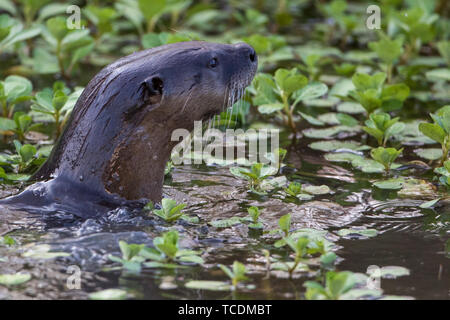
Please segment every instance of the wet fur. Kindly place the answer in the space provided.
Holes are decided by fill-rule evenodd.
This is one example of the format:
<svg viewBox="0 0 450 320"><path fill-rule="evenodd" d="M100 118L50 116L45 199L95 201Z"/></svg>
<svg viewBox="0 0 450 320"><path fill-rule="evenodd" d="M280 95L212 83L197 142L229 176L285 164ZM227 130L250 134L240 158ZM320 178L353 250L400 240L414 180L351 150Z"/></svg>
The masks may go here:
<svg viewBox="0 0 450 320"><path fill-rule="evenodd" d="M45 205L52 209L74 207L76 212L84 212L82 203L87 201L86 211L97 213L128 200L148 199L157 202L161 200L165 165L176 142L169 141L173 130L179 128L192 130L194 121L207 119L223 110L224 101L233 102L250 82L256 71L257 63L249 61L248 55L252 48L244 44L228 45L200 42L183 42L138 52L120 59L106 67L91 80L77 102L66 127L47 161L31 179L36 180L46 180L31 187L18 196L6 199L0 202L29 208L35 205ZM218 58L220 70L208 70L208 63L214 57Z"/></svg>

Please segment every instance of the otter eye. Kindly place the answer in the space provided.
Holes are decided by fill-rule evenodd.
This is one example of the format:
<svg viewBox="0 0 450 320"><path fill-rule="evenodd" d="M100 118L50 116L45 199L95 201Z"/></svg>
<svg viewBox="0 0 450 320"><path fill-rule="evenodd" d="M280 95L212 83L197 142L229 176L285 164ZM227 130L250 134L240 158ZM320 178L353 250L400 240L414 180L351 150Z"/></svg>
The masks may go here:
<svg viewBox="0 0 450 320"><path fill-rule="evenodd" d="M209 65L210 68L214 68L217 67L218 63L218 59L216 58L214 58L210 60Z"/></svg>

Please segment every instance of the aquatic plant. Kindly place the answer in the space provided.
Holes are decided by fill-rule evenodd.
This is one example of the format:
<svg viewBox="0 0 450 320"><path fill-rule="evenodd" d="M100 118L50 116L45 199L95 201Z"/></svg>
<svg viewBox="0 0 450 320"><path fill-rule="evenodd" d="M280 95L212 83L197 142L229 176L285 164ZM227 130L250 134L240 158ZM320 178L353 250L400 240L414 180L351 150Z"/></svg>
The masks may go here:
<svg viewBox="0 0 450 320"><path fill-rule="evenodd" d="M38 36L41 32L39 26L35 26L28 28L24 29L24 25L18 20L11 17L7 14L0 14L0 53L7 51L12 48L16 44Z"/></svg>
<svg viewBox="0 0 450 320"><path fill-rule="evenodd" d="M305 237L301 237L295 240L292 239L288 237L283 238L287 245L293 250L295 254L294 257L294 261L291 266L288 267L288 271L290 276L292 276L292 274L296 269L299 263L304 259L308 252L307 253L307 248L309 243L309 239Z"/></svg>
<svg viewBox="0 0 450 320"><path fill-rule="evenodd" d="M183 216L183 212L182 211L186 206L186 204L177 204L177 201L169 198L163 198L161 204L161 209L154 209L153 212L154 214L168 222L172 222L177 220Z"/></svg>
<svg viewBox="0 0 450 320"><path fill-rule="evenodd" d="M15 134L18 140L22 143L25 141L25 137L28 132L32 131L37 130L42 127L41 123L32 124L32 117L24 112L19 111L14 113L13 119L4 118L0 118L0 124L2 133L6 136L10 134Z"/></svg>
<svg viewBox="0 0 450 320"><path fill-rule="evenodd" d="M262 272L280 282L276 291L270 289L270 298L283 298L287 295L302 296L286 277L317 277L306 285L306 299L383 299L382 291L363 287L367 279L364 275L347 272L324 273L336 268L335 238L357 240L376 237L380 230L359 228L352 224L329 232L312 229L299 229L290 213L280 217L277 230L262 230L277 221L269 221L273 203L280 202L283 212L315 197L317 201L301 206L315 211L316 206L341 205L345 210L361 201L353 195L370 196L381 203L403 198L421 203L420 208L437 214L428 215L424 227L445 232L445 203L450 181L448 106L437 110L436 106L449 104L450 44L447 37L448 22L442 10L444 1L381 1L381 31L365 29L363 15L368 4L337 0L326 2L284 1L228 2L165 0L118 0L111 4L79 4L82 13L79 30L67 30L68 4L43 0L1 0L0 5L0 131L4 142L0 156L0 178L7 194L13 183L19 186L40 166L51 151L53 141L59 137L83 88L99 69L120 57L139 50L182 41L203 40L225 43L248 42L258 53L259 72L243 99L211 121L210 125L223 131L230 127L247 128L286 128L280 135L282 145L287 148L286 132L306 138L288 147L293 156L285 160L286 150L281 148L263 156L274 164L272 168L262 164L231 168L229 172L249 185L243 202L224 189L224 197L241 207L253 206L228 219L218 213L211 221L201 212L202 220L184 215L185 205L166 198L161 205L150 203L144 208L171 224L185 219L175 227L205 241L201 246L211 264L224 250L209 243L211 233L220 238L239 235L242 240L236 247L225 248L226 254L245 254L249 261L221 267L229 280L214 281L222 273L205 265L200 251L180 249L179 234L174 231L156 234L151 245L119 243L120 256L112 257L115 266L104 270L126 270L139 280L143 278L136 274L144 268L153 268L151 275L158 285L168 273L174 274L173 286L184 282L187 289L223 291L226 297L238 298L237 293L253 294L254 286L245 282L251 269L259 286ZM1 263L9 269L17 243L22 243L25 236L18 230L11 236L0 237ZM41 259L68 257L69 253L52 251L49 245L28 246L20 258ZM120 281L120 288L103 290L89 295L90 299L124 299L133 297L127 283ZM30 275L12 272L0 276L0 284L8 292L27 285ZM409 270L396 267L381 267L380 276L392 277L409 274ZM177 289L176 298L197 297L197 292ZM378 180L379 174L399 167L405 173L391 172L386 179ZM450 258L450 241L444 242L444 252L436 253ZM152 234L171 225L146 226ZM396 162L404 145L406 164ZM175 166L169 162L164 173L168 177ZM418 123L431 113L432 123ZM244 225L250 229L249 236L241 235ZM202 197L215 196L205 187ZM298 30L308 30L299 42ZM27 295L29 290L18 290L15 294ZM430 162L416 161L415 154ZM222 163L210 170L223 170ZM212 281L193 280L204 276ZM168 291L156 294L173 297ZM393 216L401 211L391 207ZM182 170L175 170L173 175L184 174ZM27 232L26 243L34 236ZM441 146L428 147L434 141ZM301 211L295 211L297 223ZM189 170L205 170L196 166ZM119 273L110 274L115 280Z"/></svg>
<svg viewBox="0 0 450 320"><path fill-rule="evenodd" d="M345 298L345 295L349 293L354 288L357 283L357 281L353 273L346 271L338 272L330 271L326 273L325 280L325 286L319 283L314 281L307 281L303 284L307 289L304 297L308 300L337 300Z"/></svg>
<svg viewBox="0 0 450 320"><path fill-rule="evenodd" d="M162 234L162 236L154 238L153 243L154 248L147 247L145 244L129 244L124 241L119 241L119 246L122 254L122 258L111 255L108 257L111 261L120 263L122 267L132 272L140 272L143 265L144 266L150 268L178 268L183 266L179 263L199 264L203 264L203 259L199 256L200 252L189 250L179 249L179 236L177 231L172 230Z"/></svg>
<svg viewBox="0 0 450 320"><path fill-rule="evenodd" d="M273 167L274 166L267 165L260 163L255 163L251 165L250 169L246 168L238 167L230 167L230 173L239 178L247 180L249 183L250 190L259 193L265 193L262 187L265 180L269 177L275 175L278 171L278 169Z"/></svg>
<svg viewBox="0 0 450 320"><path fill-rule="evenodd" d="M363 128L364 131L375 138L377 141L379 146L385 147L388 140L391 137L398 134L403 131L405 127L404 123L400 122L398 117L392 119L388 113L381 112L379 113L373 113L369 115L369 119L365 121L365 126Z"/></svg>
<svg viewBox="0 0 450 320"><path fill-rule="evenodd" d="M442 154L441 163L442 165L447 158L450 151L450 105L441 108L434 114L430 114L434 122L435 123L419 123L419 130L424 134L433 140L441 144L442 150Z"/></svg>
<svg viewBox="0 0 450 320"><path fill-rule="evenodd" d="M243 287L248 289L255 288L251 285L244 286L242 282L249 280L245 274L247 273L246 266L238 261L234 261L231 269L227 266L220 264L218 265L221 270L228 276L231 281L231 284L227 281L196 280L189 281L185 284L186 288L198 290L225 291L231 291L235 292L239 288Z"/></svg>
<svg viewBox="0 0 450 320"><path fill-rule="evenodd" d="M401 109L404 101L409 95L410 89L405 83L391 84L385 84L386 78L386 73L382 72L379 72L373 75L370 75L362 73L357 73L353 75L352 82L356 89L351 91L350 90L349 95L353 100L358 102L362 105L369 115L375 111L381 109L386 112Z"/></svg>
<svg viewBox="0 0 450 320"><path fill-rule="evenodd" d="M392 165L397 158L398 156L402 154L403 148L398 150L394 148L389 148L379 147L375 149L372 149L370 154L373 159L384 166L386 172L390 171Z"/></svg>
<svg viewBox="0 0 450 320"><path fill-rule="evenodd" d="M291 182L286 189L284 187L284 191L288 196L296 198L300 200L308 200L312 199L315 195L321 195L330 193L331 191L329 187L325 185L317 186L308 185L302 186L302 184L297 182Z"/></svg>
<svg viewBox="0 0 450 320"><path fill-rule="evenodd" d="M387 83L392 83L393 65L398 61L401 56L403 52L403 43L404 39L402 37L398 37L394 39L392 39L383 32L379 32L379 40L375 42L371 42L367 45L371 50L375 52L383 64L385 70L383 70L387 75Z"/></svg>
<svg viewBox="0 0 450 320"><path fill-rule="evenodd" d="M70 89L67 88L64 83L60 81L56 81L53 85L53 89L47 88L36 93L32 101L31 110L45 116L50 116L51 121L55 122L55 139L57 139L61 133L77 100L81 94L83 88L78 88L71 93Z"/></svg>
<svg viewBox="0 0 450 320"><path fill-rule="evenodd" d="M297 197L302 191L302 187L301 183L295 182L291 182L288 186L288 187L283 190L289 195L293 197Z"/></svg>
<svg viewBox="0 0 450 320"><path fill-rule="evenodd" d="M401 33L406 36L406 48L403 60L405 61L415 55L416 55L423 43L429 42L435 37L436 33L435 23L439 17L438 15L431 12L428 12L422 7L417 6L409 9L401 11L396 13L396 18L392 20L400 29Z"/></svg>
<svg viewBox="0 0 450 320"><path fill-rule="evenodd" d="M111 261L121 263L123 268L133 272L140 272L141 268L141 263L145 261L145 258L139 255L140 251L146 246L143 244L129 244L124 241L119 241L119 246L122 254L122 258L111 255L108 256Z"/></svg>
<svg viewBox="0 0 450 320"><path fill-rule="evenodd" d="M256 229L261 229L263 228L263 224L262 223L259 219L260 214L261 214L258 208L259 207L252 206L247 209L247 210L252 223L249 226L249 228Z"/></svg>
<svg viewBox="0 0 450 320"><path fill-rule="evenodd" d="M0 245L9 246L15 245L17 243L15 239L13 237L5 235L0 237Z"/></svg>
<svg viewBox="0 0 450 320"><path fill-rule="evenodd" d="M244 275L247 273L245 265L235 260L232 266L232 269L222 264L219 264L220 269L229 277L232 283L232 288L235 290L240 282L244 281L249 279Z"/></svg>
<svg viewBox="0 0 450 320"><path fill-rule="evenodd" d="M33 89L32 84L29 80L20 76L12 75L5 78L5 80L0 82L0 104L3 118L10 118L13 116L15 107L18 104L29 100L32 98L31 94ZM8 130L8 126L5 127L4 120L2 120L0 130Z"/></svg>
<svg viewBox="0 0 450 320"><path fill-rule="evenodd" d="M200 256L201 252L192 250L180 249L179 246L179 236L178 231L172 230L162 234L160 237L156 237L153 241L154 248L144 247L139 254L146 259L152 261L144 263L144 266L152 268L170 268L179 267L179 263L199 264L203 264L204 262Z"/></svg>
<svg viewBox="0 0 450 320"><path fill-rule="evenodd" d="M450 160L448 160L444 162L442 167L441 167L434 169L434 172L440 175L439 180L441 184L449 188L450 188Z"/></svg>
<svg viewBox="0 0 450 320"><path fill-rule="evenodd" d="M65 79L70 79L71 73L75 65L92 51L94 47L94 40L89 34L89 30L83 29L79 30L73 29L68 29L66 19L62 17L54 17L47 20L45 32L45 39L48 43L56 56L59 71Z"/></svg>
<svg viewBox="0 0 450 320"><path fill-rule="evenodd" d="M317 98L324 95L329 90L325 84L318 82L313 82L308 85L308 80L304 75L300 74L296 68L291 69L278 69L273 76L266 74L262 74L255 76L254 85L256 91L253 100L253 104L258 106L258 111L263 114L278 114L283 120L285 125L289 127L294 134L297 133L297 129L294 118L297 105L301 102L307 100Z"/></svg>

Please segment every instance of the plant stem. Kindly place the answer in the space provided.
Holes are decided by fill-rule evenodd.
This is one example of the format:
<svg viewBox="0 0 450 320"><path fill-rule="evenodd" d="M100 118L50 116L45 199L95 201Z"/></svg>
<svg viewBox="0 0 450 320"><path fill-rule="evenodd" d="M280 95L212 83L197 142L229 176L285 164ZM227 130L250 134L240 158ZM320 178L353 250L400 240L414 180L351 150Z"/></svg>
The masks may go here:
<svg viewBox="0 0 450 320"><path fill-rule="evenodd" d="M6 100L5 98L2 102L2 105L3 117L6 117L4 118L8 117L8 109Z"/></svg>
<svg viewBox="0 0 450 320"><path fill-rule="evenodd" d="M441 165L443 166L445 161L447 160L447 157L450 150L450 135L448 135L444 140L442 147L443 154L441 160Z"/></svg>
<svg viewBox="0 0 450 320"><path fill-rule="evenodd" d="M392 71L393 67L392 64L388 64L387 67L387 83L389 84L391 83L392 75Z"/></svg>
<svg viewBox="0 0 450 320"><path fill-rule="evenodd" d="M295 258L293 267L289 269L289 277L291 278L293 273L297 267L300 262L301 258L300 260L300 257L296 256L296 258Z"/></svg>
<svg viewBox="0 0 450 320"><path fill-rule="evenodd" d="M60 114L59 110L56 110L54 117L56 125L56 129L55 140L59 137L61 132L61 128L59 122Z"/></svg>
<svg viewBox="0 0 450 320"><path fill-rule="evenodd" d="M56 50L56 54L58 62L59 70L60 68L61 75L66 81L70 80L65 71L64 67L63 58L61 54L61 41L58 41L57 44Z"/></svg>
<svg viewBox="0 0 450 320"><path fill-rule="evenodd" d="M284 108L285 113L287 117L287 123L288 125L291 129L294 134L295 136L297 132L297 130L293 118L293 108L290 108L289 105L288 100L285 94L283 94L282 97Z"/></svg>

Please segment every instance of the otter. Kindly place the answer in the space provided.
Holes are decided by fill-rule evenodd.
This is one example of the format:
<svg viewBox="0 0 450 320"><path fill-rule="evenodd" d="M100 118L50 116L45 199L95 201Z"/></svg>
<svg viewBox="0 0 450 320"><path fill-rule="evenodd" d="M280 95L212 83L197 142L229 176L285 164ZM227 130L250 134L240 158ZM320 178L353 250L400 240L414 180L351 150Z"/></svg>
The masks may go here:
<svg viewBox="0 0 450 320"><path fill-rule="evenodd" d="M128 203L152 201L157 203L161 200L165 166L176 143L170 139L173 130L180 128L192 131L195 121L210 119L224 110L226 98L236 101L243 90L250 84L257 70L257 56L254 49L245 43L231 44L222 44L199 41L192 41L165 45L134 53L120 59L105 67L89 82L77 102L66 126L48 159L31 178L35 183L18 195L3 199L0 203L30 211L34 209L51 211L64 210L83 217L97 215L118 206Z"/></svg>

